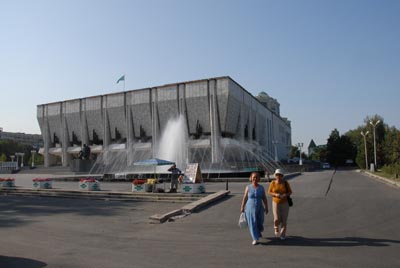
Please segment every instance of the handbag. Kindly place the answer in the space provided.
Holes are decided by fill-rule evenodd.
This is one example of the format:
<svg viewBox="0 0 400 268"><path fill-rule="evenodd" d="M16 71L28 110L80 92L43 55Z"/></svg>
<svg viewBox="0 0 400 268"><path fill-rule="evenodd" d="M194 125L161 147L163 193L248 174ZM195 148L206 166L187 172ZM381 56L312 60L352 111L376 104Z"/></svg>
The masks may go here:
<svg viewBox="0 0 400 268"><path fill-rule="evenodd" d="M290 208L291 207L293 206L293 201L291 197L289 196L287 196L287 200ZM286 192L289 193L288 187L288 183L285 181Z"/></svg>
<svg viewBox="0 0 400 268"><path fill-rule="evenodd" d="M242 227L242 229L247 227L247 222L245 217L245 213L243 211L240 215L238 224L241 229Z"/></svg>

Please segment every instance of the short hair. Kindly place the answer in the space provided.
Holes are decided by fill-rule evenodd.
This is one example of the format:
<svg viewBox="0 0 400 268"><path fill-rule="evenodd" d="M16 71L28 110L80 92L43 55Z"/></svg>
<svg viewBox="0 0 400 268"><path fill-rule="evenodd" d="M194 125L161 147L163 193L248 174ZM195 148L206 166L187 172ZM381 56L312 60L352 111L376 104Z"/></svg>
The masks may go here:
<svg viewBox="0 0 400 268"><path fill-rule="evenodd" d="M251 182L251 178L253 175L257 175L256 176L259 181L261 178L259 173L257 172L252 172L250 175L250 180Z"/></svg>

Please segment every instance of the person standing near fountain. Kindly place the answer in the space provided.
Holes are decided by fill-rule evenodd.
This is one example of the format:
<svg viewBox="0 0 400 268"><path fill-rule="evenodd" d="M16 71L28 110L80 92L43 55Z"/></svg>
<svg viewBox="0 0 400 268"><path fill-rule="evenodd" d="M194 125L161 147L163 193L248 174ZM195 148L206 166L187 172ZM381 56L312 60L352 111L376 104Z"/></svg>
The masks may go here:
<svg viewBox="0 0 400 268"><path fill-rule="evenodd" d="M286 240L287 220L289 212L289 206L287 197L291 195L292 191L288 182L283 179L284 175L280 169L276 169L274 175L276 179L269 184L268 194L273 198L272 207L273 205L274 225L275 236L280 238L282 240Z"/></svg>
<svg viewBox="0 0 400 268"><path fill-rule="evenodd" d="M168 169L172 174L171 179L170 191L169 191L170 193L175 192L177 192L178 184L178 180L180 173L181 175L181 170L177 168L175 164Z"/></svg>
<svg viewBox="0 0 400 268"><path fill-rule="evenodd" d="M245 217L249 228L250 234L253 239L252 244L257 246L259 238L263 235L261 234L264 229L264 212L268 215L268 204L264 187L259 184L260 180L260 174L256 172L252 172L250 178L251 184L246 187L243 198L241 208L241 212L245 212Z"/></svg>

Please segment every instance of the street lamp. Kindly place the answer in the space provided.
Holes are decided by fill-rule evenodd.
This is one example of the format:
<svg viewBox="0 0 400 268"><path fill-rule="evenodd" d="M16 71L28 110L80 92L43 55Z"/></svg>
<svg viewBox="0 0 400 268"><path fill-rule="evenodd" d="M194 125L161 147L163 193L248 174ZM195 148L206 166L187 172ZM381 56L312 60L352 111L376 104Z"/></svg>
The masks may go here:
<svg viewBox="0 0 400 268"><path fill-rule="evenodd" d="M32 161L31 168L33 169L35 167L34 164L34 157L36 153L36 150L31 150L32 157Z"/></svg>
<svg viewBox="0 0 400 268"><path fill-rule="evenodd" d="M365 150L365 158L366 169L367 171L368 167L367 152L366 137L368 135L369 131L368 130L365 134L362 130L361 133L361 134L364 138Z"/></svg>
<svg viewBox="0 0 400 268"><path fill-rule="evenodd" d="M371 120L369 123L373 126L374 133L373 131L374 143L374 165L375 163L374 169L377 169L376 148L376 140L375 133L376 125L380 123L380 120L377 120L374 124Z"/></svg>
<svg viewBox="0 0 400 268"><path fill-rule="evenodd" d="M275 156L275 162L278 162L278 158L277 147L278 141L275 140L271 142L274 144Z"/></svg>
<svg viewBox="0 0 400 268"><path fill-rule="evenodd" d="M302 157L301 152L303 145L303 143L298 143L297 146L298 147L300 152L299 165L302 165Z"/></svg>

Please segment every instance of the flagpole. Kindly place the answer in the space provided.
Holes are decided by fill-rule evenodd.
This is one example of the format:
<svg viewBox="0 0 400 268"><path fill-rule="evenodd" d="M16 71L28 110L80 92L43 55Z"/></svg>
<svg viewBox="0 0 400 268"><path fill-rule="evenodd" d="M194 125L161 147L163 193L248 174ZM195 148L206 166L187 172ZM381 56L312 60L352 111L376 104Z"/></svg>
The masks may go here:
<svg viewBox="0 0 400 268"><path fill-rule="evenodd" d="M125 91L125 74L124 76L124 93Z"/></svg>

